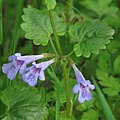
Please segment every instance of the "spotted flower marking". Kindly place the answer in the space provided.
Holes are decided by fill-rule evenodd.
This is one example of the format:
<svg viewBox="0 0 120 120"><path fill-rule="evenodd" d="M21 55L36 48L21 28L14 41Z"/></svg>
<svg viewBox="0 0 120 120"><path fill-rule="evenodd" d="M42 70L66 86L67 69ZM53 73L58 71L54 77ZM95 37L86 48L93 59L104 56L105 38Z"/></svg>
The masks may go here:
<svg viewBox="0 0 120 120"><path fill-rule="evenodd" d="M72 67L75 73L76 77L78 83L74 86L73 91L75 94L79 92L79 95L78 100L81 104L82 103L86 101L90 101L92 98L92 92L91 94L90 90L94 90L95 88L95 86L91 84L92 83L88 80L85 80L84 76L82 74L75 65L76 64L72 64Z"/></svg>
<svg viewBox="0 0 120 120"><path fill-rule="evenodd" d="M22 75L23 81L24 81L30 85L31 86L35 86L37 84L37 80L38 78L42 81L46 80L45 79L44 71L47 67L53 63L54 63L54 59L47 61L37 64L34 62L33 61L33 65L27 69L28 72L27 73Z"/></svg>

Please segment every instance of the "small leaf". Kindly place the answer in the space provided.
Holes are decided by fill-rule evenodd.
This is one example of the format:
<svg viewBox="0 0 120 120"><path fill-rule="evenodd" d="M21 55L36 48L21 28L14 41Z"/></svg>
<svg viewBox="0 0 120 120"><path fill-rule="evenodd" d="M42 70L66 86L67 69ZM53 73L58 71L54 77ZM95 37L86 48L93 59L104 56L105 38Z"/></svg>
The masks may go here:
<svg viewBox="0 0 120 120"><path fill-rule="evenodd" d="M39 93L35 91L37 90L30 88L15 87L11 86L12 87L9 87L5 90L1 92L1 99L3 103L7 106L7 110L6 117L3 119L10 120L25 120L23 119L30 120L34 120L38 119L41 120L45 120L47 118L48 114L47 107L46 107L44 102L43 102L41 97Z"/></svg>
<svg viewBox="0 0 120 120"><path fill-rule="evenodd" d="M50 10L55 8L56 4L56 0L45 0L46 6L47 4L47 9Z"/></svg>
<svg viewBox="0 0 120 120"><path fill-rule="evenodd" d="M70 26L69 30L68 34L69 33L70 38L72 42L76 43L73 48L77 57L81 56L82 55L86 57L89 57L91 53L96 53L97 55L100 49L106 49L105 44L107 44L111 41L108 39L112 39L112 35L114 34L114 30L107 26L106 24L102 23L101 23L97 20L91 22L89 21L84 21L84 22L80 24L78 23L74 25Z"/></svg>
<svg viewBox="0 0 120 120"><path fill-rule="evenodd" d="M33 40L34 44L37 45L41 45L39 44L46 45L47 45L49 40L49 37L53 32L51 25L50 19L49 18L49 14L47 10L39 10L34 8L30 6L27 7L29 8L24 8L24 14L26 14L22 16L22 18L24 22L24 23L21 24L22 29L26 32L25 35L25 37L31 40ZM58 35L62 36L64 35L66 31L66 27L65 23L64 23L62 18L58 17L58 15L54 12L53 11L54 24L55 22L56 30Z"/></svg>
<svg viewBox="0 0 120 120"><path fill-rule="evenodd" d="M98 112L92 109L87 110L89 111L83 113L81 120L98 120Z"/></svg>

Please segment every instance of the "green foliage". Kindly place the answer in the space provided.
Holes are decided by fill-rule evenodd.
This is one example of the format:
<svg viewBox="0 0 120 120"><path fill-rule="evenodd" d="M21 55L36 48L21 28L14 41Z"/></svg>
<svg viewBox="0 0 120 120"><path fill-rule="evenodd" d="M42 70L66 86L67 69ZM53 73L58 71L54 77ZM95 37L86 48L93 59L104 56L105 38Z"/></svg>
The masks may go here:
<svg viewBox="0 0 120 120"><path fill-rule="evenodd" d="M101 0L91 0L93 1L87 0L83 0L85 1L79 2L86 7L86 8L95 12L100 16L102 15L106 15L107 14L108 16L109 13L113 13L112 14L118 11L118 8L114 5L113 4L111 5L109 4L113 1L111 0L103 0L105 1Z"/></svg>
<svg viewBox="0 0 120 120"><path fill-rule="evenodd" d="M30 88L19 87L15 87L11 86L13 87L8 87L8 88L1 92L1 100L7 107L6 113L4 113L5 115L3 118L3 120L34 120L38 119L41 120L45 120L47 118L48 114L47 107L46 107L44 102L43 102L41 97L39 93L34 89Z"/></svg>
<svg viewBox="0 0 120 120"><path fill-rule="evenodd" d="M117 80L117 79L111 76L109 76L109 74L104 72L104 71L99 70L101 69L97 69L96 73L97 77L100 81L99 80L100 86L101 84L104 88L103 87L103 92L109 96L114 96L119 94L120 90L120 85Z"/></svg>
<svg viewBox="0 0 120 120"><path fill-rule="evenodd" d="M94 107L94 98L93 100L85 102L85 103L79 104L74 108L79 111L83 111L88 110Z"/></svg>
<svg viewBox="0 0 120 120"><path fill-rule="evenodd" d="M115 59L113 66L113 68L112 66L112 60L111 62L112 58L111 60L112 56L106 51L102 52L99 56L98 67L99 67L96 71L96 75L99 80L100 85L103 86L103 92L109 96L115 96L119 94L120 90L120 85L118 81L118 78L116 78L113 76L115 73L112 68L116 69L119 62L118 63L119 59L118 61L119 56L117 59ZM116 65L117 63L116 68L115 67L115 63ZM119 73L118 71L117 73Z"/></svg>
<svg viewBox="0 0 120 120"><path fill-rule="evenodd" d="M65 90L65 83L64 82L66 81L62 80L59 82L59 91L60 95L59 96L61 105L62 104L66 102L66 98L65 93L66 95ZM72 79L69 80L70 88L71 92L70 90L71 97L73 93L72 91L73 87L76 83L76 81ZM56 84L54 87L55 91L56 89ZM54 93L54 95L55 95L55 94Z"/></svg>
<svg viewBox="0 0 120 120"><path fill-rule="evenodd" d="M33 40L34 44L37 45L41 45L39 44L46 45L48 44L48 41L50 36L53 32L50 21L49 16L49 14L47 10L39 10L34 8L30 6L27 7L29 8L24 8L24 14L26 14L22 16L22 18L24 22L24 23L21 24L22 29L26 32L25 35L25 37L31 40ZM54 20L57 32L58 35L62 36L64 35L66 31L66 27L65 23L64 23L62 18L58 17L58 16L55 12L53 13L54 19Z"/></svg>
<svg viewBox="0 0 120 120"><path fill-rule="evenodd" d="M46 52L52 53L54 52L50 44L48 44L50 37L57 51L57 47L55 43L55 37L53 36L53 32L49 16L49 9L52 13L53 19L62 50L63 56L62 55L58 57L58 61L64 59L63 63L67 61L66 57L70 57L79 67L82 73L90 80L92 75L95 76L96 83L93 79L93 82L96 87L94 91L92 91L93 99L82 104L78 102L78 95L79 94L75 95L72 90L76 83L75 76L74 72L71 72L71 68L68 61L67 65L68 75L69 73L70 99L71 105L70 110L70 114L71 118L67 117L66 112L67 102L65 89L66 89L65 81L62 77L64 74L61 68L61 64L54 64L53 68L51 67L45 71L46 78L45 82L38 81L38 83L34 88L28 87L28 85L22 81L20 74L12 81L6 79L6 75L0 74L0 119L3 120L48 120L46 119L52 120L56 119L57 120L106 120L119 120L120 118L120 96L119 98L120 90L120 40L120 28L120 10L119 8L120 4L119 0L66 0L68 1L60 0L33 0L25 1L25 4L19 4L19 2L15 0L4 0L4 6L1 4L3 0L1 0L0 3L0 9L3 10L3 18L0 18L0 27L4 26L4 29L0 31L3 35L0 39L3 37L2 45L0 45L0 53L1 59L0 64L6 63L9 55L9 49L12 43L11 40L13 40L14 47L16 48L15 51L21 53L22 55L48 53ZM21 25L22 29L19 31L20 16L20 12L23 10L23 17L22 15L23 22ZM116 33L114 36L115 39L110 41L112 42L108 45L113 34L114 34L114 30L110 28L107 24L111 26L115 29ZM26 41L24 36L25 31L25 37L30 40ZM93 53L99 53L100 54L90 55ZM24 7L29 6L26 8L22 9L22 5ZM107 46L107 50L99 50L106 48ZM36 62L38 63L42 61L42 60ZM90 57L88 59L84 57ZM44 62L47 59L43 59ZM0 66L0 72L2 69ZM12 46L11 49L14 49ZM30 7L32 6L36 8ZM73 50L75 53L74 55Z"/></svg>
<svg viewBox="0 0 120 120"><path fill-rule="evenodd" d="M107 44L111 41L108 40L111 39L113 34L114 34L114 30L107 26L106 24L102 23L101 23L97 20L91 22L89 21L85 21L80 24L78 23L74 25L70 26L69 31L69 35L72 42L76 43L73 48L77 57L81 56L82 55L86 57L89 57L91 53L96 53L96 54L98 53L100 49L106 49L105 44Z"/></svg>
<svg viewBox="0 0 120 120"><path fill-rule="evenodd" d="M94 79L95 78L92 78L93 82L96 87L96 91L100 101L101 105L103 109L102 109L104 113L104 115L106 119L107 120L115 120L115 118L108 103L104 96L104 95L101 90L97 83Z"/></svg>
<svg viewBox="0 0 120 120"><path fill-rule="evenodd" d="M47 9L50 10L55 8L56 4L56 0L45 0L46 6L47 4Z"/></svg>
<svg viewBox="0 0 120 120"><path fill-rule="evenodd" d="M113 64L113 69L115 74L120 74L120 55L116 57Z"/></svg>
<svg viewBox="0 0 120 120"><path fill-rule="evenodd" d="M119 10L117 6L116 7L115 2L112 1L114 0L103 0L105 1L101 0L82 0L80 1L79 1L81 5L85 7L84 11L83 12L86 10L88 12L86 13L90 15L88 16L92 15L90 16L100 18L104 21L108 21L106 22L111 25L116 27L120 27L120 16L118 14ZM93 14L90 14L90 10L91 12Z"/></svg>
<svg viewBox="0 0 120 120"><path fill-rule="evenodd" d="M87 110L89 111L83 113L81 120L98 120L98 112L92 109Z"/></svg>
<svg viewBox="0 0 120 120"><path fill-rule="evenodd" d="M2 34L3 36L2 24L2 0L0 2L0 45L2 42L2 38L3 40Z"/></svg>
<svg viewBox="0 0 120 120"><path fill-rule="evenodd" d="M65 112L61 112L60 115L60 120L76 120L74 116L70 116L72 117L70 118L67 117Z"/></svg>

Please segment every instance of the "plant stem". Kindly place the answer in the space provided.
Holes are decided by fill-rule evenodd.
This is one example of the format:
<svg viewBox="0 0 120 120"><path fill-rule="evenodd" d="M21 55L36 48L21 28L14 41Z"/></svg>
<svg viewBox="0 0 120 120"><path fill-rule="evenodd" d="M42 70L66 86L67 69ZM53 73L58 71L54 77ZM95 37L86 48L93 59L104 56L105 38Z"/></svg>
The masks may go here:
<svg viewBox="0 0 120 120"><path fill-rule="evenodd" d="M67 107L67 117L70 117L70 107L71 109L70 105L71 107L70 102L70 97L69 84L69 78L67 73L66 64L64 61L62 65L63 76L65 83L66 89L66 93L67 105L66 103Z"/></svg>
<svg viewBox="0 0 120 120"><path fill-rule="evenodd" d="M2 42L3 37L2 24L2 0L0 2L0 45Z"/></svg>
<svg viewBox="0 0 120 120"><path fill-rule="evenodd" d="M50 74L53 79L54 81L55 79L56 87L56 120L59 120L60 116L59 118L59 108L60 104L59 97L59 79L58 79L52 66L50 66L51 70L49 69L47 69L49 74L49 76Z"/></svg>
<svg viewBox="0 0 120 120"><path fill-rule="evenodd" d="M51 37L49 37L51 45L53 49L56 54L57 56L58 54L58 53L56 49L52 40Z"/></svg>
<svg viewBox="0 0 120 120"><path fill-rule="evenodd" d="M53 31L53 32L55 39L56 44L58 51L59 54L62 55L62 51L61 48L57 34L54 22L52 12L52 10L49 10L49 13L51 24Z"/></svg>
<svg viewBox="0 0 120 120"><path fill-rule="evenodd" d="M101 90L99 86L95 80L93 76L92 79L92 81L96 87L96 91L100 101L103 108L103 110L106 120L115 120L115 118L108 103L104 96L104 95Z"/></svg>
<svg viewBox="0 0 120 120"><path fill-rule="evenodd" d="M69 78L67 73L66 64L64 61L62 65L63 77L65 82L66 88L66 95L67 105L66 103L67 109L67 115L69 118L70 114L70 98L69 85ZM63 56L61 55L63 55L60 44L57 34L54 22L52 12L52 10L49 10L49 13L51 25L53 30L53 34L54 34L56 44L59 55Z"/></svg>
<svg viewBox="0 0 120 120"><path fill-rule="evenodd" d="M14 54L16 46L16 45L18 38L18 33L20 25L21 16L23 5L23 1L25 0L19 0L16 7L16 15L15 22L13 30L12 38L11 49L11 53L9 54Z"/></svg>

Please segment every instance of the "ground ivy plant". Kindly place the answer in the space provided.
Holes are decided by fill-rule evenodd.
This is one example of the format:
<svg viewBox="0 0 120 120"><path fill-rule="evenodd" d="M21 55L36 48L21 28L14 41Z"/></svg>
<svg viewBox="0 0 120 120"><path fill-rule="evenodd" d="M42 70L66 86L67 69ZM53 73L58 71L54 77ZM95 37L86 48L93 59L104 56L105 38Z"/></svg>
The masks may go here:
<svg viewBox="0 0 120 120"><path fill-rule="evenodd" d="M48 111L45 103L41 101L42 97L40 98L37 93L38 91L34 90L34 86L38 84L39 80L43 82L46 80L45 73L46 69L53 80L52 82L54 85L56 104L56 111L55 115L57 120L62 118L60 116L64 116L63 118L65 120L70 119L74 120L73 110L75 101L78 100L79 104L82 104L88 101L90 102L94 97L93 93L97 86L95 80L91 81L92 80L86 80L85 78L78 68L75 62L71 57L74 53L76 58L83 56L89 58L93 54L98 54L101 49L106 49L106 44L110 43L110 39L113 39L114 30L105 23L98 20L84 20L69 24L66 23L63 18L58 15L55 9L56 5L56 0L45 0L46 8L40 10L29 5L23 9L23 13L22 18L23 22L21 26L25 33L25 39L32 40L35 45L41 45L45 47L50 44L54 52L49 52L36 55L21 55L21 53L16 52L15 54L8 57L9 63L3 64L2 66L2 70L7 76L9 80L14 80L18 73L25 83L32 87L34 92L28 89L23 87L20 92L15 86L1 93L1 101L9 108L6 110L11 112L4 115L0 118L4 118L7 120L28 119L35 120L37 119L42 120L47 119ZM72 44L72 50L67 53L63 50L65 46L61 44L61 38L64 43L66 40L70 41L70 45L66 46L68 47ZM100 83L104 82L104 76L110 79L111 84L114 78L110 77L110 78L106 75L99 70L97 70L97 74L99 79L103 79ZM72 84L74 83L73 88L71 88L71 82L70 73L73 72L76 79ZM11 96L11 94L15 95L16 99L10 97L11 101L5 100L5 96ZM65 116L63 115L65 113L60 112L60 106L65 106L66 111ZM60 66L61 71L61 75L57 76L59 74L55 72L58 71L57 65ZM64 84L61 85L64 86L64 89L60 89L61 81L64 80ZM59 98L64 92L66 95L65 99ZM92 109L88 111L92 114L93 112L97 112ZM28 118L32 111L33 113L32 118ZM41 92L42 96L44 96L45 92ZM15 94L13 91L14 87L16 90ZM98 91L101 95L101 91L97 88ZM107 88L103 90L106 91L110 90ZM24 102L25 98L29 103ZM29 105L29 108L22 107ZM86 112L83 116L89 115ZM31 93L26 98L26 94ZM50 97L46 101L50 102ZM21 92L24 94L19 94ZM115 118L112 116L113 120ZM60 90L62 91L60 94ZM100 76L104 75L103 77ZM62 99L62 101L59 100ZM66 103L66 105L63 104Z"/></svg>

